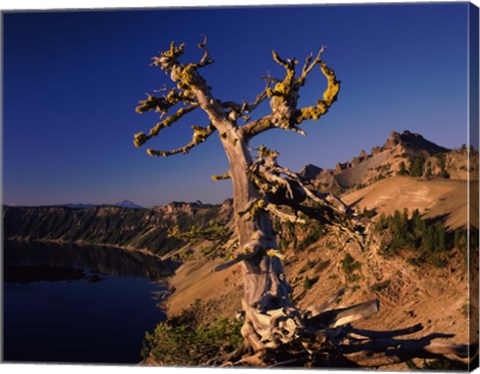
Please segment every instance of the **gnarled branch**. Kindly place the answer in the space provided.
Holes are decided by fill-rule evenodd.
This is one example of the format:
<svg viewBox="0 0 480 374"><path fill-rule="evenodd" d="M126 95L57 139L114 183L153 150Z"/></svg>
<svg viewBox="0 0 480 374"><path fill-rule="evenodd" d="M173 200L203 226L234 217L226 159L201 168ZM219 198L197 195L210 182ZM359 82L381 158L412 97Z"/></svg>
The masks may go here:
<svg viewBox="0 0 480 374"><path fill-rule="evenodd" d="M166 157L177 154L181 153L186 154L193 148L198 145L206 141L210 135L212 135L217 129L210 123L206 128L198 126L191 126L194 131L192 139L188 144L182 147L168 151L161 151L152 149L148 149L147 152L150 156L159 156Z"/></svg>
<svg viewBox="0 0 480 374"><path fill-rule="evenodd" d="M318 100L316 105L307 107L301 109L296 112L296 119L298 124L300 124L306 120L318 120L322 115L326 114L331 106L337 99L340 88L340 81L337 80L334 71L330 68L322 61L320 61L319 64L322 72L328 80L328 84L327 88L324 92L323 96L323 100Z"/></svg>
<svg viewBox="0 0 480 374"><path fill-rule="evenodd" d="M306 59L306 61L302 70L302 72L299 78L298 77L298 82L302 85L303 85L307 76L313 69L316 65L321 63L321 56L323 52L324 52L326 47L322 46L316 57L313 62L311 61L313 57L313 54L310 54Z"/></svg>
<svg viewBox="0 0 480 374"><path fill-rule="evenodd" d="M189 95L184 91L180 91L175 88L173 88L168 91L169 92L161 97L157 97L153 95L147 95L147 99L139 101L140 105L135 108L136 112L142 114L148 111L153 110L156 112L160 112L162 116L166 114L170 108L177 104L177 103L182 102L185 104L194 103L194 98L190 95Z"/></svg>
<svg viewBox="0 0 480 374"><path fill-rule="evenodd" d="M303 219L297 216L286 213L280 210L273 204L267 204L266 209L266 210L270 212L276 216L282 221L280 222L286 222L304 224L307 222Z"/></svg>
<svg viewBox="0 0 480 374"><path fill-rule="evenodd" d="M243 127L246 138L250 139L259 134L267 130L274 128L280 128L296 132L305 135L304 131L297 126L307 120L317 120L323 115L327 113L331 105L336 101L340 87L340 83L336 78L334 71L327 66L321 59L321 55L325 51L325 47L322 47L314 60L312 54L307 57L300 76L296 79L295 67L298 63L296 59L290 60L284 60L273 50L273 59L287 70L283 80L267 77L263 77L270 83L276 83L273 88L267 87L265 91L270 100L270 106L272 110L272 114L248 124ZM317 64L327 79L328 85L323 95L323 99L317 101L316 105L303 108L297 108L300 88L305 84L307 76Z"/></svg>
<svg viewBox="0 0 480 374"><path fill-rule="evenodd" d="M209 52L206 46L207 42L207 36L205 35L203 35L204 39L203 42L198 43L197 45L199 48L204 50L204 54L199 62L199 63L196 64L197 67L203 67L208 65L214 62L214 60L210 58L209 57Z"/></svg>
<svg viewBox="0 0 480 374"><path fill-rule="evenodd" d="M350 216L351 211L349 207L345 204L337 197L333 195L318 195L313 192L306 186L298 175L289 170L278 165L277 160L278 153L262 146L258 150L258 155L257 159L251 166L250 170L252 179L261 191L265 194L270 202L277 205L286 205L297 211L302 213L311 218L336 228L344 232L359 245L363 248L363 239L360 234L355 228ZM317 207L306 206L301 203L307 199L317 205Z"/></svg>
<svg viewBox="0 0 480 374"><path fill-rule="evenodd" d="M184 116L195 109L200 105L196 103L189 105L191 106L181 108L175 113L168 117L162 121L157 123L150 131L148 135L143 132L138 133L134 135L134 146L139 147L152 138L158 136L158 135L162 129L169 127L180 120Z"/></svg>
<svg viewBox="0 0 480 374"><path fill-rule="evenodd" d="M159 53L160 57L155 56L151 58L153 59L152 65L159 67L167 73L169 73L172 69L176 63L178 58L183 55L184 51L185 44L181 43L177 48L172 40L169 50L165 51Z"/></svg>
<svg viewBox="0 0 480 374"><path fill-rule="evenodd" d="M246 139L250 139L259 134L271 129L275 128L275 127L272 121L273 115L269 114L257 120L251 122L240 128L243 132Z"/></svg>

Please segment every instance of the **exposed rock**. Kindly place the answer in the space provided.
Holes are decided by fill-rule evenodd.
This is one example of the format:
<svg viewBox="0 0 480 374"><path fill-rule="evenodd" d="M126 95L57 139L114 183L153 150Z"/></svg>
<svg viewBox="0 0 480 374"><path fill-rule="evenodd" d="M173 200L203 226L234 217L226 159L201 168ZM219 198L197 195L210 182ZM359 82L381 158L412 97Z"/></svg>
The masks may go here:
<svg viewBox="0 0 480 374"><path fill-rule="evenodd" d="M393 130L390 134L390 135L386 142L383 146L382 148L383 150L387 149L391 149L393 148L400 143L400 134L394 131Z"/></svg>
<svg viewBox="0 0 480 374"><path fill-rule="evenodd" d="M427 140L419 134L413 133L407 130L402 133L392 131L388 139L382 147L373 147L370 156L363 149L358 157L354 157L351 161L336 164L335 169L329 170L324 170L309 182L324 192L344 193L348 190L363 187L382 179L397 175L403 162L404 167L408 170L414 157L421 156L426 161L423 175L431 177L449 176L454 179L467 179L466 151L462 155L456 151L452 151ZM478 179L478 173L473 160L470 172ZM440 164L440 159L445 163L444 170Z"/></svg>
<svg viewBox="0 0 480 374"><path fill-rule="evenodd" d="M370 157L369 156L365 151L365 150L362 149L359 156L359 159L363 161L364 160Z"/></svg>
<svg viewBox="0 0 480 374"><path fill-rule="evenodd" d="M320 175L323 169L312 164L307 164L298 174L301 178L309 180L313 179Z"/></svg>
<svg viewBox="0 0 480 374"><path fill-rule="evenodd" d="M372 148L371 151L372 156L373 156L381 152L382 150L382 148L378 146L376 146Z"/></svg>

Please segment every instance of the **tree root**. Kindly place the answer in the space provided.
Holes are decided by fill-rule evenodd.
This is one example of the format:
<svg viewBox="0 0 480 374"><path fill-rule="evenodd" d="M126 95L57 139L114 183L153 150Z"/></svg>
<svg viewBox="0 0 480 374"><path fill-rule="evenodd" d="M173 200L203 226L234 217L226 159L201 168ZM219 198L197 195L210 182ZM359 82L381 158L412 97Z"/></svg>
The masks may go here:
<svg viewBox="0 0 480 374"><path fill-rule="evenodd" d="M421 324L401 329L386 331L365 330L352 327L350 322L369 316L378 311L378 301L374 300L347 308L329 310L314 315L310 312L303 312L301 324L297 321L288 324L287 330L294 328L294 332L286 331L281 341L272 335L271 341L276 341L277 345L267 344L263 345L265 336L253 346L247 343L227 356L220 366L291 367L378 367L406 362L414 358L441 359L451 367L460 370L468 369L469 348L474 352L470 347L437 340L453 338L452 334L433 333L419 338L401 339L397 337L416 333L424 329ZM281 313L279 309L271 317L271 323L275 324L279 319ZM283 316L288 319L288 310ZM252 342L247 336L245 342ZM273 327L272 332L277 330Z"/></svg>

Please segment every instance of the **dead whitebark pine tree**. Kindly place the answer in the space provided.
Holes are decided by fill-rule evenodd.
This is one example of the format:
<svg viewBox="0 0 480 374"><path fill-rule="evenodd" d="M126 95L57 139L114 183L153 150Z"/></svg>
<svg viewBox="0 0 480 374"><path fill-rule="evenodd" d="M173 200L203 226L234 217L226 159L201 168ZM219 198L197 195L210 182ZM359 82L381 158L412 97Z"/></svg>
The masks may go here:
<svg viewBox="0 0 480 374"><path fill-rule="evenodd" d="M296 71L298 60L283 59L273 50L273 59L286 70L283 79L264 77L266 86L252 103L224 101L215 98L199 70L213 63L206 45L207 39L197 45L204 52L199 62L186 64L180 61L185 45L172 42L169 49L152 58L152 64L168 74L176 86L160 96L148 95L135 110L139 113L154 111L160 113L160 121L148 133L140 132L134 136L134 145L139 147L159 134L162 130L175 124L190 112L199 109L207 114L210 122L204 127L192 126L193 139L183 147L167 151L147 149L149 156L168 156L187 153L216 133L219 137L229 161L229 171L213 179L232 179L235 225L239 245L234 259L219 266L218 271L240 262L243 271L244 289L243 305L245 321L241 332L245 341L241 351L237 352L236 363L257 365L274 364L328 364L332 357L344 357L364 365L378 366L381 355L386 363L411 357L432 357L438 354L452 354L465 357L465 346L435 343L430 340L446 335L431 335L419 340L398 340L394 337L418 331L419 327L387 332L378 332L353 329L349 323L368 316L378 311L378 301L372 301L345 309L327 310L331 303L306 311L298 310L290 300L291 288L287 282L272 226L271 213L282 221L301 222L300 212L338 230L361 245L362 239L351 216L349 207L332 194L319 194L308 189L298 175L276 164L278 153L263 146L256 149L249 149L249 142L257 135L276 128L305 134L299 126L305 121L316 120L326 114L339 95L340 84L334 72L322 59L325 48L321 48L316 56L308 55L299 75ZM317 66L329 82L322 98L313 106L298 108L299 93L311 71ZM252 121L250 114L266 99L270 102L271 114ZM179 107L174 113L168 114L175 106Z"/></svg>

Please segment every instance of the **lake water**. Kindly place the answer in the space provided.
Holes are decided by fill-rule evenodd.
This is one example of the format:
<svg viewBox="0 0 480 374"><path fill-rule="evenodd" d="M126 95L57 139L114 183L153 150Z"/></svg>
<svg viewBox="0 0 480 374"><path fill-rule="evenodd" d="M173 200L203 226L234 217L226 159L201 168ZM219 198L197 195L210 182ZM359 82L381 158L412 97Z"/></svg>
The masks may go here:
<svg viewBox="0 0 480 374"><path fill-rule="evenodd" d="M3 323L3 360L9 362L61 362L84 363L137 363L142 359L140 354L146 330L152 332L157 323L167 318L157 304L162 301L160 294L167 289L161 282L167 270L155 257L120 249L19 242L5 241L4 246Z"/></svg>

